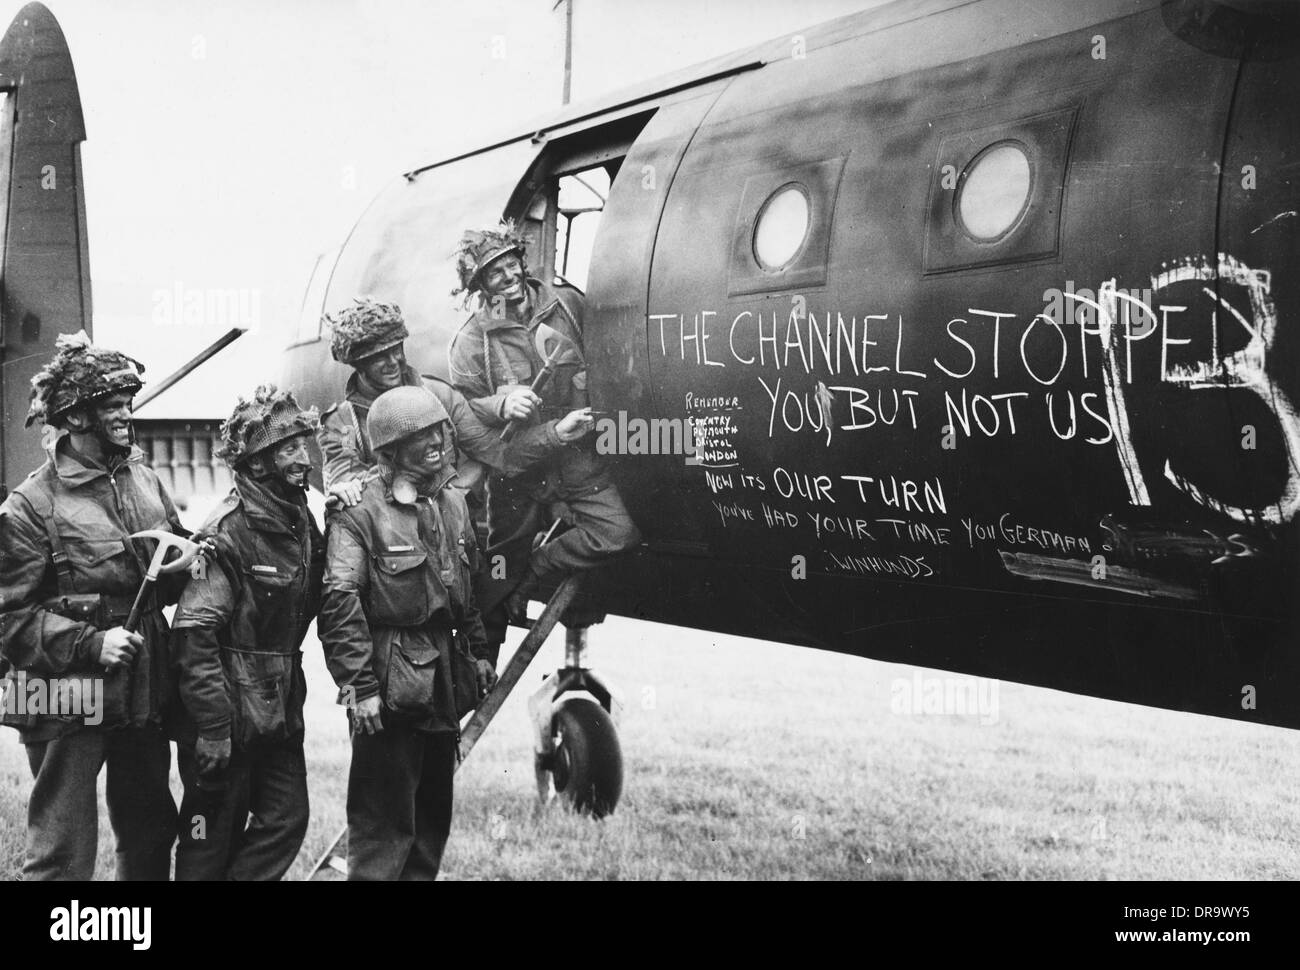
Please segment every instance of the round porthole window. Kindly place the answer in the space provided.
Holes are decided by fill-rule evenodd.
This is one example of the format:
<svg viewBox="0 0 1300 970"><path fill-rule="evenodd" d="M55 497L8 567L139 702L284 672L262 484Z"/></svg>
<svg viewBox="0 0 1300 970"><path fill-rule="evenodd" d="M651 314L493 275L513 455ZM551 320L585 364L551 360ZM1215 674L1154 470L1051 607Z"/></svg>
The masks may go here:
<svg viewBox="0 0 1300 970"><path fill-rule="evenodd" d="M756 260L763 269L770 271L781 271L792 261L804 244L810 225L810 208L808 196L802 186L790 183L777 189L764 203L757 216L753 239L753 249Z"/></svg>
<svg viewBox="0 0 1300 970"><path fill-rule="evenodd" d="M1032 186L1032 173L1029 159L1021 146L1011 142L1002 142L985 148L968 166L959 185L956 206L959 223L970 236L981 242L993 241L1005 235L1020 219L1028 205Z"/></svg>

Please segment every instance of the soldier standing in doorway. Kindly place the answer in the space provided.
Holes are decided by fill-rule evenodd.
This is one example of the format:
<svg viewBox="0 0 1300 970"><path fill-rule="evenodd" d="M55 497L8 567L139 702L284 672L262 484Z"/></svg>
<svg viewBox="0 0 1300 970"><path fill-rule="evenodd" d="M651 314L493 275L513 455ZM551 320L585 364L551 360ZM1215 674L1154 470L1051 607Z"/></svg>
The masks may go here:
<svg viewBox="0 0 1300 970"><path fill-rule="evenodd" d="M496 230L466 231L456 254L461 293L476 307L449 347L450 379L484 423L499 428L509 424L526 429L558 412L588 407L587 372L582 343L586 309L581 293L569 286L551 286L526 274L524 240L508 222ZM481 599L493 663L511 619L521 620L529 597L540 585L592 567L639 544L640 535L590 436L573 442L515 478L495 476L488 482L488 557L505 556L506 583L483 582ZM533 538L549 525L555 509L571 528L534 551ZM569 627L582 626L597 619L573 609L562 619ZM549 363L553 373L541 395L530 387Z"/></svg>

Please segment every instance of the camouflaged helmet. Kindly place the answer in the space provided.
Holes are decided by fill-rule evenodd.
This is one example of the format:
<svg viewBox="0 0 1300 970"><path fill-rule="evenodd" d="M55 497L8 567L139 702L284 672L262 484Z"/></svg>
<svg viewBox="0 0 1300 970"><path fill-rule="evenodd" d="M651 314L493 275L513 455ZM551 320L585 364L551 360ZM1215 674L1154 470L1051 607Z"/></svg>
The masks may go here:
<svg viewBox="0 0 1300 970"><path fill-rule="evenodd" d="M409 335L399 307L393 304L380 303L369 298L357 298L352 305L334 315L326 314L325 319L332 331L331 352L335 360L348 365L401 344Z"/></svg>
<svg viewBox="0 0 1300 970"><path fill-rule="evenodd" d="M372 448L376 451L435 424L450 423L450 419L441 402L426 388L415 386L402 386L385 392L375 399L370 408L367 419L367 432ZM444 438L449 433L444 428Z"/></svg>
<svg viewBox="0 0 1300 970"><path fill-rule="evenodd" d="M257 453L296 435L315 433L320 418L315 408L303 411L289 391L280 391L272 384L258 386L251 400L240 397L232 414L221 426L221 444L216 453L233 468Z"/></svg>
<svg viewBox="0 0 1300 970"><path fill-rule="evenodd" d="M127 392L133 395L142 388L143 365L122 353L94 346L84 330L76 334L62 334L57 337L55 354L52 360L33 377L30 404L25 426L30 426L35 422L54 425L69 410L114 393Z"/></svg>
<svg viewBox="0 0 1300 970"><path fill-rule="evenodd" d="M467 300L471 294L481 289L481 273L491 262L511 252L517 253L522 262L526 257L526 239L517 231L513 221L502 221L498 230L469 230L464 233L456 251L456 257L460 286L451 292L453 296L464 293Z"/></svg>

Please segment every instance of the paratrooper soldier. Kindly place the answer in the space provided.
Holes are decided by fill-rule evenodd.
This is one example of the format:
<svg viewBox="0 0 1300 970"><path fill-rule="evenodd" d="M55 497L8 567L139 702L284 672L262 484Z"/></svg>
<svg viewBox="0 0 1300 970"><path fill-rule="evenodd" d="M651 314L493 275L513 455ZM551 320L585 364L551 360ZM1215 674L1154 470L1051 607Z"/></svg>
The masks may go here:
<svg viewBox="0 0 1300 970"><path fill-rule="evenodd" d="M585 301L576 288L551 286L526 275L524 240L508 222L496 230L465 232L456 257L460 288L468 305L477 294L473 313L448 347L451 380L483 422L496 428L511 422L526 430L553 413L588 407L587 369L582 347ZM509 617L519 617L537 586L594 566L637 545L641 537L590 438L576 440L524 473L514 477L494 476L488 484L488 558L505 555L508 599L485 581L480 596L493 661L504 638ZM533 537L548 526L551 506L556 503L571 528L533 552ZM541 396L530 387L551 358L552 375ZM572 609L563 619L568 626L580 626L593 620Z"/></svg>
<svg viewBox="0 0 1300 970"><path fill-rule="evenodd" d="M318 628L329 668L347 708L352 734L352 758L347 789L349 880L416 880L436 877L450 827L460 711L459 695L481 696L496 678L492 665L473 657L485 643L482 622L473 598L471 575L479 554L463 492L448 485L455 475L446 455L452 440L450 419L437 397L422 387L401 386L380 395L368 410L367 437L379 463L379 475L366 484L360 502L335 514L329 528L325 590Z"/></svg>
<svg viewBox="0 0 1300 970"><path fill-rule="evenodd" d="M106 805L117 840L117 879L167 880L176 828L176 807L169 790L170 748L160 722L170 695L167 626L160 607L175 601L176 586L164 575L143 603L134 632L123 628L150 563L152 550L131 534L152 528L185 534L169 496L132 441L132 399L142 386L142 365L121 353L93 346L85 333L59 336L53 360L35 377L27 422L52 426L48 460L13 491L0 508L0 655L11 670L7 690L23 692L40 680L50 687L71 681L82 684L83 711L58 714L6 705L3 722L18 729L35 779L28 807L28 837L24 876L29 879L90 880L95 868L98 824L97 775L107 765Z"/></svg>
<svg viewBox="0 0 1300 970"><path fill-rule="evenodd" d="M304 751L303 707L306 691L299 647L319 608L325 543L307 506L305 491L311 469L308 442L318 423L315 410L303 411L290 393L264 384L249 401L241 398L221 430L222 444L218 452L234 471L234 486L200 531L216 543L203 575L193 578L183 593L174 619L173 649L184 712L177 735L180 772L185 786L176 863L176 880L279 880L291 866L306 834L309 812Z"/></svg>

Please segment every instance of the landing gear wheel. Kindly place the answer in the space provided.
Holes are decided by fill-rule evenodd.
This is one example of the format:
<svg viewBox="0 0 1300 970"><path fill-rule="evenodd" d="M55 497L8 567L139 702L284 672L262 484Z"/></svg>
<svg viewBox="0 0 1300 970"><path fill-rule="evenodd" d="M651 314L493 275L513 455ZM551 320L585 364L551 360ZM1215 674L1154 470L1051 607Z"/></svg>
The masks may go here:
<svg viewBox="0 0 1300 970"><path fill-rule="evenodd" d="M590 699L577 697L564 701L555 712L552 723L555 746L551 762L553 782L557 795L575 810L599 818L612 813L621 795L623 776L621 749L613 722L604 708Z"/></svg>

